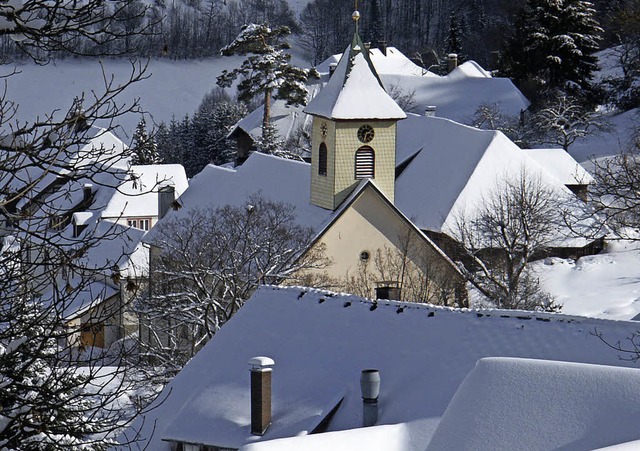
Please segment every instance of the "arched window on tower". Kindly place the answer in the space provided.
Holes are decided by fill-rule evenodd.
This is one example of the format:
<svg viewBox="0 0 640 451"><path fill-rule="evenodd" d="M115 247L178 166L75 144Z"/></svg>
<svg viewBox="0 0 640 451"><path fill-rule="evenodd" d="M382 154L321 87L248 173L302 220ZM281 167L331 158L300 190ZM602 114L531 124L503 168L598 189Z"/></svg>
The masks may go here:
<svg viewBox="0 0 640 451"><path fill-rule="evenodd" d="M362 146L356 151L355 160L355 179L362 179L369 178L373 179L375 176L375 153L373 149L369 146Z"/></svg>
<svg viewBox="0 0 640 451"><path fill-rule="evenodd" d="M319 147L318 166L318 174L321 175L327 175L327 148L326 143L322 142Z"/></svg>

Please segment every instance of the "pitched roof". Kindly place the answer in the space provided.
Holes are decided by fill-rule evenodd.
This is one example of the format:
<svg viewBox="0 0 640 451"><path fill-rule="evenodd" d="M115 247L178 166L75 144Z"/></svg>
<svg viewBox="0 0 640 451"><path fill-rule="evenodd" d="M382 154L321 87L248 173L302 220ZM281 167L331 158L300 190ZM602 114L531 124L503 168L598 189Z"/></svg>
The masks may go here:
<svg viewBox="0 0 640 451"><path fill-rule="evenodd" d="M402 119L407 116L385 90L364 46L358 35L356 34L351 45L347 49L326 86L312 99L304 110L306 113L331 119Z"/></svg>
<svg viewBox="0 0 640 451"><path fill-rule="evenodd" d="M528 176L537 179L556 194L558 199L564 199L567 206L578 217L584 216L585 205L560 182L500 132L483 130L459 124L447 119L410 115L408 119L398 124L397 162L399 166L410 157L414 157L396 180L395 203L402 212L413 220L418 227L431 231L455 234L459 217L473 215L476 208L483 204L483 198L491 194L506 178L516 176L524 170ZM575 237L560 224L555 244L559 246L585 246L589 240ZM416 192L428 196L428 201L422 196L416 196Z"/></svg>
<svg viewBox="0 0 640 451"><path fill-rule="evenodd" d="M104 218L117 218L123 215L130 217L135 216L158 216L158 190L161 185L169 184L174 186L176 197L182 194L188 187L188 180L183 166L178 164L156 164L152 165L132 165L129 171L130 176L115 191L100 216Z"/></svg>
<svg viewBox="0 0 640 451"><path fill-rule="evenodd" d="M494 77L474 61L467 61L448 74L441 76L425 70L414 64L397 49L389 47L386 55L376 49L370 50L369 56L387 90L394 90L411 97L415 105L411 111L421 113L429 106L436 106L436 115L469 124L480 105L494 105L503 115L516 116L529 105L529 101L508 78ZM316 67L323 76L329 72L329 65L339 60L342 55L337 53Z"/></svg>
<svg viewBox="0 0 640 451"><path fill-rule="evenodd" d="M333 212L313 205L309 202L310 178L310 164L255 152L254 151L243 165L233 169L212 165L206 167L190 181L189 187L178 200L183 208L168 212L165 221L188 216L193 209L217 208L228 205L243 206L253 194L259 194L269 200L291 204L295 207L299 225L318 230ZM152 243L158 233L154 227L145 238L145 242Z"/></svg>
<svg viewBox="0 0 640 451"><path fill-rule="evenodd" d="M593 449L639 439L640 435L637 427L640 401L640 370L599 365L509 358L489 358L480 360L461 385L440 421L427 450L547 450L551 449L578 450ZM460 433L460 426L464 425L464 434Z"/></svg>
<svg viewBox="0 0 640 451"><path fill-rule="evenodd" d="M626 337L637 328L637 323L591 319L555 314L492 310L470 311L388 301L374 303L355 296L340 295L303 288L261 287L247 303L185 367L166 388L153 409L144 417L139 418L132 427L142 427L141 436L147 438L136 446L162 451L171 447L162 438L182 439L188 442L233 447L263 440L308 433L316 422L338 398L344 398L328 427L329 432L360 428L362 407L359 380L361 369L379 368L381 377L379 426L404 423L417 434L442 416L458 387L480 358L497 356L547 359L619 366L633 366L632 362L621 361L615 353L590 332L596 329L612 342ZM273 372L273 422L263 438L251 436L249 429L249 359L264 354L276 360ZM394 437L408 449L425 449L410 447L410 435ZM600 427L616 429L607 423Z"/></svg>
<svg viewBox="0 0 640 451"><path fill-rule="evenodd" d="M570 154L562 149L556 148L554 149L522 149L526 154L537 162L551 175L565 185L584 185L593 183L594 179Z"/></svg>

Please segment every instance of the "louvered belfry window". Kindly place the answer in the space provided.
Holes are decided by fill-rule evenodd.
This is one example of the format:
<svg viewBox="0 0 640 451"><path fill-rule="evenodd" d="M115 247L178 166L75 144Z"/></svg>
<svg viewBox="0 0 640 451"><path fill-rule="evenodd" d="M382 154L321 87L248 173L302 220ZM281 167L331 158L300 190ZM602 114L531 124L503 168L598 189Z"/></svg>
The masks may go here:
<svg viewBox="0 0 640 451"><path fill-rule="evenodd" d="M369 146L362 146L357 150L355 158L355 179L362 179L369 178L373 179L375 175L375 153L373 149Z"/></svg>
<svg viewBox="0 0 640 451"><path fill-rule="evenodd" d="M327 148L326 143L322 142L319 147L318 170L318 174L321 175L327 175Z"/></svg>

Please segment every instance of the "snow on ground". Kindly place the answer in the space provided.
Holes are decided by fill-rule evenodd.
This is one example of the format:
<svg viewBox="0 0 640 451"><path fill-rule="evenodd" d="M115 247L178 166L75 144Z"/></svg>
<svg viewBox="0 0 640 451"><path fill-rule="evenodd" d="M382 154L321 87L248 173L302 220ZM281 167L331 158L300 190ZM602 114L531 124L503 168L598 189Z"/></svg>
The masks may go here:
<svg viewBox="0 0 640 451"><path fill-rule="evenodd" d="M550 292L556 299L557 303L562 304L562 313L568 314L611 319L630 320L640 313L640 250L635 246L612 243L608 245L608 252L597 255L583 257L576 261L570 259L548 258L533 264L544 289Z"/></svg>
<svg viewBox="0 0 640 451"><path fill-rule="evenodd" d="M633 128L637 127L640 115L640 109L634 109L621 114L605 116L611 127L612 132L603 132L596 135L591 135L577 140L569 149L569 153L579 162L587 162L591 159L619 154L620 152L629 150Z"/></svg>
<svg viewBox="0 0 640 451"><path fill-rule="evenodd" d="M32 121L39 115L41 119L55 110L62 118L71 106L75 97L85 96L87 104L92 97L92 90L99 94L104 90L104 76L109 80L114 77L115 85L124 83L132 73L132 64L126 59L66 59L52 62L44 66L28 63L0 66L0 75L8 75L15 69L20 73L2 80L7 82L7 99L17 103L19 107L15 120ZM139 97L142 110L149 113L147 124L163 122L168 123L174 115L178 121L186 114L193 115L205 95L217 87L216 78L223 70L239 67L244 57L227 57L186 60L153 59L148 61L148 78L132 85L118 98L118 104L130 103ZM116 120L122 128L115 132L128 144L139 119L138 115L130 114ZM291 63L302 66L306 65L301 56L294 54Z"/></svg>

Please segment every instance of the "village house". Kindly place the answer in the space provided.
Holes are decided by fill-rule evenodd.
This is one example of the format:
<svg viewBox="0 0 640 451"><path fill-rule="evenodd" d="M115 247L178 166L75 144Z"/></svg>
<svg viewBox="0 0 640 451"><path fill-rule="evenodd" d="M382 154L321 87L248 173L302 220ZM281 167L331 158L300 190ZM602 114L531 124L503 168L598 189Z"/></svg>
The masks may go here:
<svg viewBox="0 0 640 451"><path fill-rule="evenodd" d="M498 310L456 310L431 305L367 300L354 296L297 287L285 288L263 286L165 388L147 414L141 415L124 435L141 439L132 449L201 451L241 449L245 451L378 450L473 450L592 449L640 440L637 424L637 407L640 400L640 371L633 362L624 360L592 332L597 330L610 344L625 339L638 328L634 322L600 320L547 313Z"/></svg>
<svg viewBox="0 0 640 451"><path fill-rule="evenodd" d="M90 138L87 143L64 155L64 162L51 162L62 167L58 170L43 171L35 166L13 176L12 186L17 194L6 212L3 230L5 251L15 253L30 262L36 269L29 283L31 290L39 295L45 304L54 303L66 322L70 332L67 344L84 348L107 348L117 340L138 330L136 316L126 311L125 307L148 278L148 250L140 244L144 234L171 206L176 197L187 188L186 174L180 165L131 166L122 153L127 146L111 132L93 126L88 132ZM65 167L92 168L92 173L80 178ZM62 263L61 251L73 258L73 264ZM24 235L20 229L39 230L37 234ZM50 267L58 270L53 278Z"/></svg>

